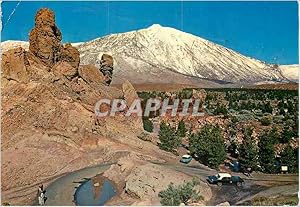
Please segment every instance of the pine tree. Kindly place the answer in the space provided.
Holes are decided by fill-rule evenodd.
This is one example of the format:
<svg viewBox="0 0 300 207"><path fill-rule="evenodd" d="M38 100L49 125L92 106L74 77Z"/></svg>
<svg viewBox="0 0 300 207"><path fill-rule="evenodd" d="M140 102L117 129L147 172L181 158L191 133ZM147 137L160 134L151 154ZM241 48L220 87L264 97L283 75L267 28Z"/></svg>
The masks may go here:
<svg viewBox="0 0 300 207"><path fill-rule="evenodd" d="M242 144L240 145L239 150L240 154L239 159L241 166L243 169L252 168L253 170L257 169L258 161L258 151L256 146L252 138L253 128L248 127L243 130L244 139Z"/></svg>
<svg viewBox="0 0 300 207"><path fill-rule="evenodd" d="M290 127L286 126L285 126L281 135L280 142L283 143L288 143L291 139L293 137L293 133L290 129Z"/></svg>
<svg viewBox="0 0 300 207"><path fill-rule="evenodd" d="M160 125L159 139L160 141L159 147L164 150L167 151L172 152L178 148L181 143L181 138L177 135L176 130L169 125L164 122L163 121Z"/></svg>
<svg viewBox="0 0 300 207"><path fill-rule="evenodd" d="M284 165L288 166L288 171L292 173L294 173L298 172L298 166L297 153L295 157L295 154L293 148L288 144L283 150L280 155L281 157L281 161L282 165Z"/></svg>
<svg viewBox="0 0 300 207"><path fill-rule="evenodd" d="M276 135L275 129L273 128L272 130L264 132L260 135L259 140L258 146L259 148L259 162L263 172L270 173L274 173L275 171L275 166L274 168L275 160L275 154L274 145L276 141L274 139Z"/></svg>
<svg viewBox="0 0 300 207"><path fill-rule="evenodd" d="M187 130L185 126L185 124L183 120L180 120L178 124L177 133L180 137L185 137Z"/></svg>
<svg viewBox="0 0 300 207"><path fill-rule="evenodd" d="M196 154L201 162L213 168L218 169L220 164L223 163L226 157L225 147L223 138L221 132L220 128L212 125L205 125L198 133L194 134L192 134L189 138L190 147L189 149L192 154Z"/></svg>

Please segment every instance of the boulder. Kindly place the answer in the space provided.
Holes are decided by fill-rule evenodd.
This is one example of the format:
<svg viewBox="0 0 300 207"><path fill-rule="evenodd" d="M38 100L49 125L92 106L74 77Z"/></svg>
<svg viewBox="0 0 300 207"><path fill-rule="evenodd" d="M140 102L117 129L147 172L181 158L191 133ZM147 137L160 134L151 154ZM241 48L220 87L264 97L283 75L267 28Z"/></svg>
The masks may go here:
<svg viewBox="0 0 300 207"><path fill-rule="evenodd" d="M100 65L100 70L103 75L104 75L105 79L105 83L109 86L112 80L113 70L113 60L112 56L111 56L107 54L103 54L101 58Z"/></svg>
<svg viewBox="0 0 300 207"><path fill-rule="evenodd" d="M61 62L59 62L54 66L52 70L54 73L55 74L59 76L62 75L64 75L66 78L71 79L77 75L78 73L78 72L77 68L74 67L69 64L70 63L59 61Z"/></svg>
<svg viewBox="0 0 300 207"><path fill-rule="evenodd" d="M134 100L138 99L139 98L135 89L131 83L127 80L122 84L122 89L126 103L128 107L130 107Z"/></svg>
<svg viewBox="0 0 300 207"><path fill-rule="evenodd" d="M2 67L2 77L7 79L8 80L16 80L14 81L25 83L29 81L29 74L27 68L29 66L29 62L27 58L27 53L23 48L19 47L19 48L12 49L2 54L1 69Z"/></svg>
<svg viewBox="0 0 300 207"><path fill-rule="evenodd" d="M221 203L216 206L230 206L230 203L226 201L226 202Z"/></svg>
<svg viewBox="0 0 300 207"><path fill-rule="evenodd" d="M29 37L29 51L39 58L42 62L48 66L52 66L58 61L61 45L62 36L60 31L55 24L55 17L54 12L48 9L44 8L38 11L35 17L35 27L31 31Z"/></svg>
<svg viewBox="0 0 300 207"><path fill-rule="evenodd" d="M191 181L192 177L180 172L175 171L168 168L150 163L146 163L148 164L141 165L134 168L126 179L125 192L130 195L139 199L144 200L151 198L158 198L159 192L166 189L170 183L174 183L174 185L180 185L187 182ZM211 198L211 191L209 187L200 181L198 189L202 189L202 195L206 201ZM207 188L206 192L201 188Z"/></svg>
<svg viewBox="0 0 300 207"><path fill-rule="evenodd" d="M79 72L79 76L86 82L90 84L96 84L96 85L100 84L104 84L105 82L105 78L99 70L98 68L93 65L89 64L90 65L86 65L80 66L78 72Z"/></svg>
<svg viewBox="0 0 300 207"><path fill-rule="evenodd" d="M69 43L62 47L59 59L61 61L67 62L73 67L77 69L79 67L80 59L80 55L78 50Z"/></svg>

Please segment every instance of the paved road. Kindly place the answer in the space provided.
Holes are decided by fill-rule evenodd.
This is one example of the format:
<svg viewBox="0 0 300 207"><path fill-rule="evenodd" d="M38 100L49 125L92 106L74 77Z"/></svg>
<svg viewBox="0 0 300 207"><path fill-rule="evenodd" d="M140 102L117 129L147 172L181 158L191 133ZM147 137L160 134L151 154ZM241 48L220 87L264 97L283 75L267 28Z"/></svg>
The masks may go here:
<svg viewBox="0 0 300 207"><path fill-rule="evenodd" d="M76 188L84 181L91 178L100 173L101 173L109 168L111 164L103 164L95 166L86 168L70 173L64 176L59 178L51 184L46 188L46 195L48 199L47 198L46 205L49 206L73 206L75 205L73 201Z"/></svg>

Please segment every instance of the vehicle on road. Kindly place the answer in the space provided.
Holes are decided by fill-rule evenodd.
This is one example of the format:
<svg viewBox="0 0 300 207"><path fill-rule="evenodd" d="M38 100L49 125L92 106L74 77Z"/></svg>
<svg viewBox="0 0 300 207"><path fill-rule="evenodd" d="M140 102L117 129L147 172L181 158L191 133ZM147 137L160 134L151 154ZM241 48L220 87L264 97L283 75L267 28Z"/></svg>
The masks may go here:
<svg viewBox="0 0 300 207"><path fill-rule="evenodd" d="M192 157L191 155L190 155L183 155L180 161L181 163L188 164L190 161L191 163Z"/></svg>
<svg viewBox="0 0 300 207"><path fill-rule="evenodd" d="M228 173L219 173L216 175L208 176L208 178L207 179L210 184L217 184L218 186L227 185L234 185L241 186L244 182L244 180L238 176L233 176Z"/></svg>

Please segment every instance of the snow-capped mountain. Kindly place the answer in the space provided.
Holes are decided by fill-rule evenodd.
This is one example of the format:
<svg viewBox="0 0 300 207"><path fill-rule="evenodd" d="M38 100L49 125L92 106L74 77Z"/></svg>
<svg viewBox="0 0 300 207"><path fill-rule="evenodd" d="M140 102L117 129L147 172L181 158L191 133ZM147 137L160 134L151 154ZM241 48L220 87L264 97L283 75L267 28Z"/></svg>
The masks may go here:
<svg viewBox="0 0 300 207"><path fill-rule="evenodd" d="M199 37L171 28L158 25L153 25L148 28L130 32L110 35L87 42L78 46L81 56L81 60L83 64L96 63L103 52L112 54L115 60L116 69L124 73L124 70L136 73L135 78L138 79L141 73L159 73L165 71L171 71L189 76L197 77L207 79L220 80L230 82L252 82L268 80L280 80L284 79L279 70L271 65L262 62L249 57L244 56L234 51Z"/></svg>
<svg viewBox="0 0 300 207"><path fill-rule="evenodd" d="M99 38L83 43L77 43L73 44L80 51L81 64L98 64L103 53L107 53L112 55L114 59L114 74L113 83L118 83L127 79L135 83L175 83L196 85L203 84L208 84L212 85L226 82L235 83L252 83L266 81L285 81L290 78L286 78L281 66L277 67L246 56L227 48L191 34L167 27L163 27L156 24L148 28L119 34L113 34ZM0 44L3 51L19 46L28 48L28 43L20 41L7 41Z"/></svg>
<svg viewBox="0 0 300 207"><path fill-rule="evenodd" d="M289 80L295 82L299 82L299 65L295 64L293 65L280 65L279 67L282 72L282 75L288 79Z"/></svg>

